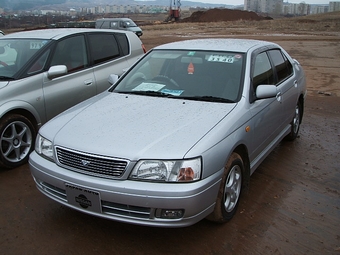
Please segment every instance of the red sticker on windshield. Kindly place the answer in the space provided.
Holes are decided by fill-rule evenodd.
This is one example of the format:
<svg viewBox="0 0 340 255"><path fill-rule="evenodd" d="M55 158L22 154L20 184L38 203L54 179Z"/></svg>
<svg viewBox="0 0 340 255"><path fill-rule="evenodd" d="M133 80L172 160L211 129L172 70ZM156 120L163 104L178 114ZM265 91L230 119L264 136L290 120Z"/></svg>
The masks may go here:
<svg viewBox="0 0 340 255"><path fill-rule="evenodd" d="M188 66L188 70L187 68L188 74L193 74L194 72L194 67L193 63L190 62Z"/></svg>

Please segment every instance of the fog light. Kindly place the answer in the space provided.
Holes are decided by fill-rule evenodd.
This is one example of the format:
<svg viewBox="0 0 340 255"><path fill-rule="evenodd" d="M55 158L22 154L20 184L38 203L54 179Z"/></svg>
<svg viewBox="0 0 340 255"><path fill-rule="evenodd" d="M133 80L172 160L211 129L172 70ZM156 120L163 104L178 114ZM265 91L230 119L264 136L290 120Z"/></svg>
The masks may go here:
<svg viewBox="0 0 340 255"><path fill-rule="evenodd" d="M167 209L163 209L162 208L160 217L166 219L177 219L182 218L184 214L184 210L180 209L173 210Z"/></svg>

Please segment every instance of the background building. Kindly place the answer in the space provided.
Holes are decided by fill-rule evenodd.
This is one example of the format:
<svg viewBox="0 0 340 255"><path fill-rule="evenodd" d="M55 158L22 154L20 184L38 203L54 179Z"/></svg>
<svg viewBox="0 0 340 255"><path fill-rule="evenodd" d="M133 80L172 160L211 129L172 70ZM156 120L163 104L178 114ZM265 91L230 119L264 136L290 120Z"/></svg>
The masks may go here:
<svg viewBox="0 0 340 255"><path fill-rule="evenodd" d="M340 1L335 1L329 2L329 5L322 4L318 5L316 4L312 5L305 2L306 1L301 1L301 3L290 3L286 0L284 3L283 0L244 0L244 10L257 12L258 13L265 13L271 15L275 14L292 15L305 15L321 13L329 12L340 11Z"/></svg>
<svg viewBox="0 0 340 255"><path fill-rule="evenodd" d="M257 12L258 13L276 14L280 14L282 13L283 5L283 0L244 0L244 10Z"/></svg>
<svg viewBox="0 0 340 255"><path fill-rule="evenodd" d="M329 12L340 11L340 2L329 2Z"/></svg>

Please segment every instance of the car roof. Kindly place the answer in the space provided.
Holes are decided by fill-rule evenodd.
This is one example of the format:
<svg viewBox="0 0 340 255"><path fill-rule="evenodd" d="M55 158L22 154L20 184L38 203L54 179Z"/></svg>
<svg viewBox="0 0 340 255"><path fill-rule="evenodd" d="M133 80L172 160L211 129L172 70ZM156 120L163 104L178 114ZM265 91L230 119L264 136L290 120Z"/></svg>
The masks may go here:
<svg viewBox="0 0 340 255"><path fill-rule="evenodd" d="M244 53L248 52L251 48L259 48L265 46L279 46L274 43L269 42L265 41L248 39L240 39L218 38L212 39L195 39L175 42L162 45L156 47L153 49L159 49L188 50L202 50L225 51L230 51Z"/></svg>
<svg viewBox="0 0 340 255"><path fill-rule="evenodd" d="M123 20L128 21L126 20L130 21L132 19L128 18L100 18L102 19L97 19L97 21L102 21L100 20L107 21L109 20L110 21Z"/></svg>
<svg viewBox="0 0 340 255"><path fill-rule="evenodd" d="M55 28L53 29L46 29L36 30L24 31L8 34L6 35L6 39L13 39L28 38L35 39L33 38L40 39L48 39L46 40L52 39L57 40L64 37L74 34L88 32L108 32L112 33L114 31L120 33L127 33L127 31L117 30L107 29L103 29L81 28Z"/></svg>

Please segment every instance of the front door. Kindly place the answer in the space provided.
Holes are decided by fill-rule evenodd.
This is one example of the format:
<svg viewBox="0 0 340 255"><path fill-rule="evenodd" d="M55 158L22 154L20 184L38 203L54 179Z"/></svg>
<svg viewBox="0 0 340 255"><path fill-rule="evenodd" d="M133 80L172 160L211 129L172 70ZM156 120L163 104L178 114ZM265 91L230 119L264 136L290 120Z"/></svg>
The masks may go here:
<svg viewBox="0 0 340 255"><path fill-rule="evenodd" d="M50 80L45 73L43 84L43 88L45 101L46 114L48 120L61 112L95 95L96 93L96 83L94 78L93 69L89 67L88 57L85 43L85 39L83 35L77 35L58 42L52 57L50 66L61 65L66 65L68 72L66 75Z"/></svg>

